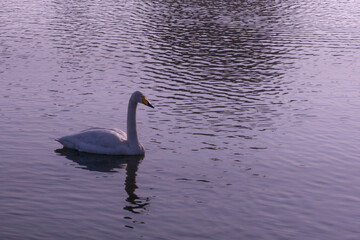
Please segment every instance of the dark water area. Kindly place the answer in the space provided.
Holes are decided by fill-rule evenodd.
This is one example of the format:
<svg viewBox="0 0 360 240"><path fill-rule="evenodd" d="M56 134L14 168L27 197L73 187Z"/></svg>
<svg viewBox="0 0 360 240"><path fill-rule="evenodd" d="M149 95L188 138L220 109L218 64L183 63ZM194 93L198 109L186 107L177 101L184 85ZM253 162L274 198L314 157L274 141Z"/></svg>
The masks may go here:
<svg viewBox="0 0 360 240"><path fill-rule="evenodd" d="M51 1L9 0L0 5L0 239L358 239L360 235L360 151L359 147L360 85L360 11L356 1L166 1ZM145 157L129 157L94 155L65 150L54 139L91 127L126 128L126 115L128 99L135 90L143 91L156 109L138 106L137 117L139 138L146 151Z"/></svg>

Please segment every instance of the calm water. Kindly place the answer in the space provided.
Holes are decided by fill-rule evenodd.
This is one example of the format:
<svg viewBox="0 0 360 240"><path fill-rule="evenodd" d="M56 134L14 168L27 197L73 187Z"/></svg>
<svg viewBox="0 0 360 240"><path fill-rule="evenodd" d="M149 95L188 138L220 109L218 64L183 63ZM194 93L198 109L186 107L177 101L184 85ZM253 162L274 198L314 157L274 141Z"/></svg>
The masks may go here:
<svg viewBox="0 0 360 240"><path fill-rule="evenodd" d="M360 239L360 150L359 146L360 86L360 20L359 7L356 1L167 1L125 1L12 0L0 2L0 239ZM126 129L126 114L128 98L134 90L143 90L156 108L150 109L143 106L138 107L138 128L141 141L147 150L145 158L95 156L60 150L55 138L91 127L114 127Z"/></svg>

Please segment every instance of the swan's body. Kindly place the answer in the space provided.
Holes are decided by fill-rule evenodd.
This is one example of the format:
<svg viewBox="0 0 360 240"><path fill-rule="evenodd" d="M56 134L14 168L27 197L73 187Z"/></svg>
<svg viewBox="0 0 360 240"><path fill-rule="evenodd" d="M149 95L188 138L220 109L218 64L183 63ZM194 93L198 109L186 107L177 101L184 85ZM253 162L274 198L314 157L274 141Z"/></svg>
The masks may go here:
<svg viewBox="0 0 360 240"><path fill-rule="evenodd" d="M137 136L136 119L136 109L139 102L153 108L153 107L142 93L137 91L131 95L128 106L127 125L127 134L124 132L118 129L92 128L79 133L67 136L57 139L64 147L75 149L81 152L85 152L98 154L119 155L144 155L144 148L140 143Z"/></svg>

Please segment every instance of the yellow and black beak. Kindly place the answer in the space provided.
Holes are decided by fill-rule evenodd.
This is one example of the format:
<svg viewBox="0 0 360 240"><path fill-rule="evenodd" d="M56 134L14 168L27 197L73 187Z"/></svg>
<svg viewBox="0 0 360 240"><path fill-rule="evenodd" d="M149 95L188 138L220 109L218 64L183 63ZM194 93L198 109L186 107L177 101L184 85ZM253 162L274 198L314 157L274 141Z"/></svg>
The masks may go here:
<svg viewBox="0 0 360 240"><path fill-rule="evenodd" d="M143 104L152 108L154 108L154 106L152 106L148 100L147 101L146 97L142 97L142 102Z"/></svg>

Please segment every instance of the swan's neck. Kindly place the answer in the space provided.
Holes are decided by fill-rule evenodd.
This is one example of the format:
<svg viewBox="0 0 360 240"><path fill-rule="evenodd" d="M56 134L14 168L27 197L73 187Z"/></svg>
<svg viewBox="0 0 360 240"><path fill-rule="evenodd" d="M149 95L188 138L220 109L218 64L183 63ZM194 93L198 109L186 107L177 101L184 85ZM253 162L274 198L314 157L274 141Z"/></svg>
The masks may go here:
<svg viewBox="0 0 360 240"><path fill-rule="evenodd" d="M127 121L127 135L128 141L130 145L139 145L139 142L137 134L136 118L136 114L137 102L133 101L130 98L128 106Z"/></svg>

